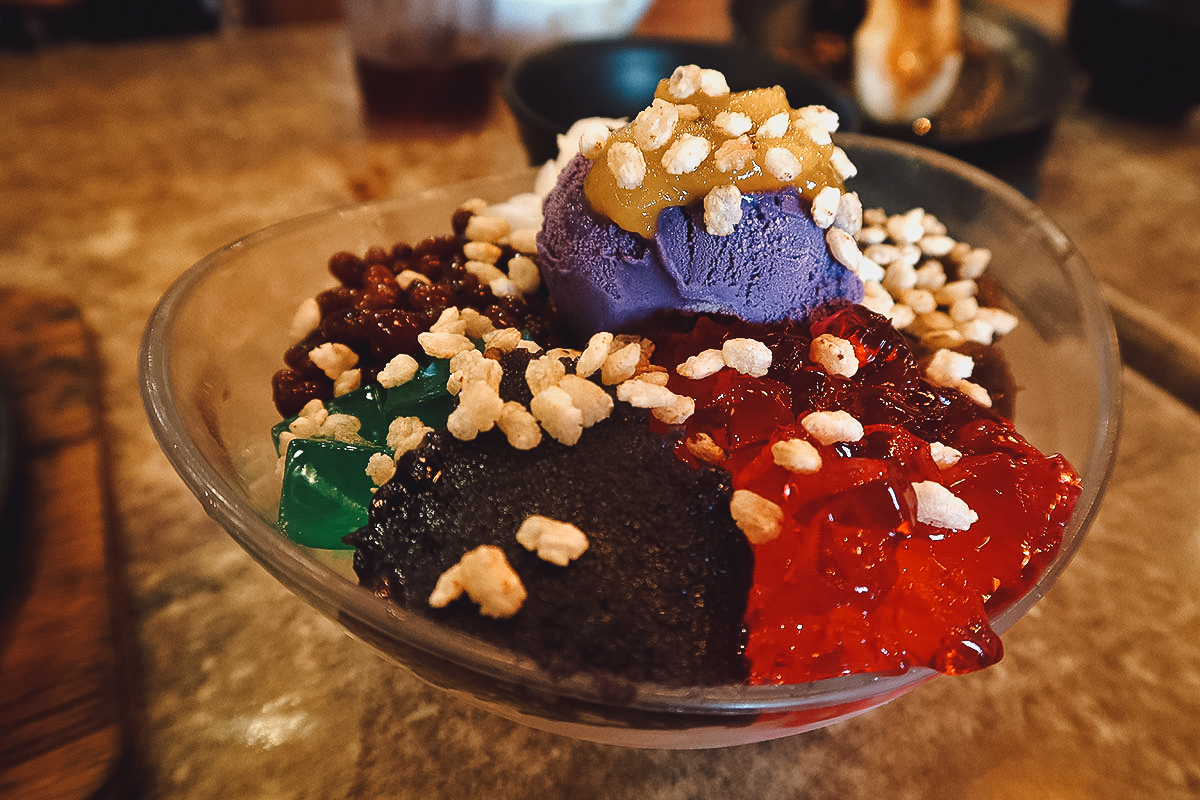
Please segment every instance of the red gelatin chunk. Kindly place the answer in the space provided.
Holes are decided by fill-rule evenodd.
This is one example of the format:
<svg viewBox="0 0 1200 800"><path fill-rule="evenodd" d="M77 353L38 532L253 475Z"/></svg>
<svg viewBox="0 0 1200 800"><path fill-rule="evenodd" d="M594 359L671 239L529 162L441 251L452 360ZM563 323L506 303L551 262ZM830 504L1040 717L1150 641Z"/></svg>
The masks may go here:
<svg viewBox="0 0 1200 800"><path fill-rule="evenodd" d="M757 379L726 370L696 382L673 375L671 388L696 398L697 412L685 425L688 438L705 433L726 453L722 465L732 473L734 489L748 489L777 504L784 511L784 527L776 540L755 546L755 577L746 615L747 647L752 683L792 683L865 672L892 673L923 665L948 674L966 673L998 662L1004 650L987 617L1026 591L1056 552L1080 489L1078 476L1061 456L1044 456L1018 434L1009 422L955 390L939 388L924 379L906 342L884 319L859 306L845 306L810 322L762 326L701 320L690 333L676 335L661 345L655 359L669 368L729 337L754 337L770 345L774 359L769 374ZM915 482L939 482L978 514L978 520L963 529L940 528L917 520ZM812 410L850 412L865 428L860 441L820 444L806 434L799 421ZM808 359L811 340L826 332L852 342L861 365L853 377L830 376ZM770 445L790 438L809 438L821 455L822 467L815 473L794 473L775 464ZM935 440L964 453L958 464L940 469L929 451Z"/></svg>

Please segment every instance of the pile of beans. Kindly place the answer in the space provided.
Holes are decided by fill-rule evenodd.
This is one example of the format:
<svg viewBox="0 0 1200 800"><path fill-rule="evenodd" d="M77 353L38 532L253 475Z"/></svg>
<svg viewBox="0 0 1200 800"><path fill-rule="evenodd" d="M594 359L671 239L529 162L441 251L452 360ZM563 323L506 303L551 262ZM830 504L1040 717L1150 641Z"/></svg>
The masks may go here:
<svg viewBox="0 0 1200 800"><path fill-rule="evenodd" d="M367 385L396 354L405 353L419 359L426 357L417 340L447 307L472 308L486 315L496 327L516 327L543 344L557 339L544 291L533 297L497 296L466 269L463 233L468 215L458 211L452 220L453 235L429 237L413 245L401 242L388 249L374 246L361 255L343 251L330 256L327 268L339 284L316 295L320 323L282 355L285 366L274 374L271 381L273 402L282 417L294 416L312 398L326 402L333 397L333 380L311 361L309 353L322 344L341 343L357 353L362 385ZM507 246L497 265L503 267L515 252ZM412 279L412 273L419 273L424 279Z"/></svg>

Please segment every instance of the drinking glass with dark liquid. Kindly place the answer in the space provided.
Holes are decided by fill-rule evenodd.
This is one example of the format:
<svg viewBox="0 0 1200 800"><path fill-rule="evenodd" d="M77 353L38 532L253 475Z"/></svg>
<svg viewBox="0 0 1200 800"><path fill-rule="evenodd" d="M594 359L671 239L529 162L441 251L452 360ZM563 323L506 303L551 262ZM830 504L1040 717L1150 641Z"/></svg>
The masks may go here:
<svg viewBox="0 0 1200 800"><path fill-rule="evenodd" d="M496 67L492 0L345 0L345 16L354 56L355 70L366 118L370 124L433 127L471 124L485 117L492 101L493 79Z"/></svg>

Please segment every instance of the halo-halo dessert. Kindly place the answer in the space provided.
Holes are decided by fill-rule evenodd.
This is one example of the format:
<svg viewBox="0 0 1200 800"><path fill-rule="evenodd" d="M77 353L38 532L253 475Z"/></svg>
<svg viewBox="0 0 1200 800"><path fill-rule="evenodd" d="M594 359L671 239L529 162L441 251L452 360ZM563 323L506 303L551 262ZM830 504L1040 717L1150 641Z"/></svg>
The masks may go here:
<svg viewBox="0 0 1200 800"><path fill-rule="evenodd" d="M502 210L468 202L440 238L330 259L340 284L309 303L303 332L274 381L284 473L281 527L301 542L321 544L306 525L306 490L353 516L357 507L370 516L331 536L348 535L361 581L400 605L526 654L555 675L587 671L616 686L634 683L790 683L863 672L899 672L917 666L962 673L994 663L1002 652L987 615L1027 589L1054 553L1080 486L1066 460L1036 452L1000 414L1013 392L990 345L1012 316L980 300L981 252L956 242L920 209L890 216L868 210L844 187L854 170L832 141L829 115L729 93L713 73L686 66L664 82L646 115L617 131L592 127L547 201L541 236L528 197ZM733 280L730 272L785 248L764 233L776 221L807 244L794 262L809 279L797 301L763 312L754 290L778 277L767 258ZM585 229L611 241L590 284L576 280L598 256L569 245ZM648 267L636 303L610 280ZM620 194L672 197L665 212ZM642 209L622 223L601 208Z"/></svg>

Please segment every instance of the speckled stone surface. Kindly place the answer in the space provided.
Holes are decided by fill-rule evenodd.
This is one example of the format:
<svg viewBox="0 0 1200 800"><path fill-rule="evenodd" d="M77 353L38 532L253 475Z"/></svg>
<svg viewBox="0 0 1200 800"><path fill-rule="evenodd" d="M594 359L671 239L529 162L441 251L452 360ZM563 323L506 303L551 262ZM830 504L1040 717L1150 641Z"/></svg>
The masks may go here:
<svg viewBox="0 0 1200 800"><path fill-rule="evenodd" d="M143 417L136 375L137 339L155 301L175 276L213 248L268 223L332 205L510 169L525 162L510 118L498 106L481 129L458 136L375 137L359 123L345 40L335 27L230 33L204 40L0 55L0 283L62 292L76 300L99 337L118 531L124 539L143 677L149 796L165 798L535 797L604 798L754 797L759 798L1192 798L1200 788L1200 416L1129 369L1124 434L1114 478L1088 542L1048 597L1008 634L1006 660L981 674L938 681L871 714L819 732L770 743L715 751L659 752L591 745L525 729L422 686L290 595L210 521L168 466ZM1062 122L1046 164L1042 200L1111 288L1155 310L1153 320L1200 338L1194 306L1200 249L1194 224L1200 166L1197 120L1167 131L1079 109Z"/></svg>
<svg viewBox="0 0 1200 800"><path fill-rule="evenodd" d="M1200 108L1176 124L1157 124L1103 114L1083 105L1061 121L1044 167L1038 202L1066 232L1103 283L1115 318L1125 360L1195 408L1200 410L1200 314L1195 313L1200 290L1200 228L1191 223L1200 208Z"/></svg>
<svg viewBox="0 0 1200 800"><path fill-rule="evenodd" d="M1063 119L1043 171L1042 189L1037 200L1075 242L1096 273L1107 285L1182 327L1193 337L1200 337L1200 316L1195 313L1196 298L1200 295L1200 272L1186 267L1200 263L1200 228L1189 223L1200 208L1200 112L1177 124L1155 124L1112 116L1084 107Z"/></svg>

